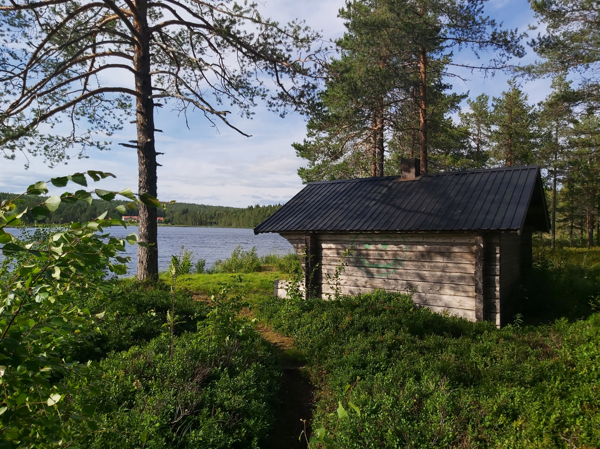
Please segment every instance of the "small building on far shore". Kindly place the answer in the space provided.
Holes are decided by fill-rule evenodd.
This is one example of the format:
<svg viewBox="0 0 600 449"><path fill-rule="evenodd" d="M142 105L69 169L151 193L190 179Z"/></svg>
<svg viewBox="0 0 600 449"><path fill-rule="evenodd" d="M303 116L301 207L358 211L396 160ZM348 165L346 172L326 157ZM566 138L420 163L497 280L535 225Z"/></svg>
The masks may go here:
<svg viewBox="0 0 600 449"><path fill-rule="evenodd" d="M138 223L139 221L139 216L135 215L125 215L121 218L125 221ZM161 216L157 217L157 223L164 223L164 217L159 217Z"/></svg>
<svg viewBox="0 0 600 449"><path fill-rule="evenodd" d="M551 230L539 166L515 167L419 175L419 160L402 160L402 176L354 179L310 183L272 216L254 229L255 234L272 232L280 234L290 242L301 259L305 273L305 289L313 296L326 298L337 288L344 294L367 293L379 288L391 292L411 291L414 302L437 312L448 312L473 321L488 320L500 326L510 321L515 288L532 263L532 233ZM330 283L332 277L341 263L345 265L334 286Z"/></svg>

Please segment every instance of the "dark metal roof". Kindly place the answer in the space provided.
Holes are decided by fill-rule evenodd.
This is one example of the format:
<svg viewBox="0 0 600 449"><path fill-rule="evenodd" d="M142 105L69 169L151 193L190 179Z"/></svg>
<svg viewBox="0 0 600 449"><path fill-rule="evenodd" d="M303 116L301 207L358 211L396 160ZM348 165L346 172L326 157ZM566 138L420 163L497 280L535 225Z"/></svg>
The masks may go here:
<svg viewBox="0 0 600 449"><path fill-rule="evenodd" d="M398 177L383 177L310 183L273 215L254 229L255 234L273 232L351 232L400 231L409 232L432 231L522 231L525 225L533 230L547 232L549 228L548 215L540 175L540 167L529 166L430 174L426 174L414 180L402 180Z"/></svg>

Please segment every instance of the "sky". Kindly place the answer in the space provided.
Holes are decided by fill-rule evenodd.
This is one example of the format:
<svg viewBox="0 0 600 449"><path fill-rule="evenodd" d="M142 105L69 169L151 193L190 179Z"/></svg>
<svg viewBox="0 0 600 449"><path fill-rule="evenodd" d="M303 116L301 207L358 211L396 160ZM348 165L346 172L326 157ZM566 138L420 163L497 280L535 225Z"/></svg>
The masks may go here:
<svg viewBox="0 0 600 449"><path fill-rule="evenodd" d="M259 105L252 120L235 116L230 119L235 126L253 137L247 138L224 126L214 128L200 113L192 114L188 120L189 130L184 119L167 107L157 110L155 117L156 127L165 132L156 134L156 149L166 154L159 157L158 196L161 200L216 205L243 207L256 204L260 205L285 203L303 187L297 171L304 161L296 157L292 143L302 141L305 135L305 119L297 114L290 114L283 118ZM29 158L29 170L24 168L27 159L19 155L15 161L0 159L0 192L22 192L31 184L37 181L89 170L112 172L118 179L94 183L94 187L117 190L129 187L137 191L137 158L135 150L116 145L136 138L133 125L128 125L114 136L110 151L89 151L86 159L73 159L67 164L50 169L40 158ZM259 3L263 14L281 22L300 19L314 30L319 30L325 39L336 39L344 33L343 23L337 16L337 12L344 4L344 0L264 0ZM508 28L516 28L523 31L536 22L526 0L489 0L485 12ZM490 97L499 96L506 88L510 74L499 73L487 78L478 72L462 71L461 76L467 80L450 80L456 93L469 93L470 99L486 92ZM521 84L532 104L542 101L550 91L550 80L537 80ZM527 57L515 62L522 64L532 62L536 57L529 47ZM539 30L528 32L533 37Z"/></svg>

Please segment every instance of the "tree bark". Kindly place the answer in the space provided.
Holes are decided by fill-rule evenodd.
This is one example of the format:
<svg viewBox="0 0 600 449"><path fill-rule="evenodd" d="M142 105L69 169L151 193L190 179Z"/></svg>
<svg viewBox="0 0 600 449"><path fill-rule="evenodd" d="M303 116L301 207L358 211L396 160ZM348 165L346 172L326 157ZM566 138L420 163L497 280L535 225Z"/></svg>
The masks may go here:
<svg viewBox="0 0 600 449"><path fill-rule="evenodd" d="M376 120L376 131L375 129L376 141L375 147L376 153L376 176L384 176L384 115L383 100L381 97L377 103Z"/></svg>
<svg viewBox="0 0 600 449"><path fill-rule="evenodd" d="M427 79L426 75L427 65L426 52L424 47L421 47L420 52L420 60L419 64L420 68L420 112L419 116L420 122L420 167L421 173L428 173L427 132L427 96L426 98L427 90Z"/></svg>
<svg viewBox="0 0 600 449"><path fill-rule="evenodd" d="M589 249L594 245L593 238L595 220L593 212L591 208L587 206L586 211L586 217L587 239L587 248Z"/></svg>
<svg viewBox="0 0 600 449"><path fill-rule="evenodd" d="M157 168L154 135L154 125L152 92L150 50L150 34L147 19L147 0L136 0L136 13L133 24L142 38L134 52L135 83L136 91L141 94L136 101L136 117L139 177L138 186L138 195L146 193L157 198ZM158 280L157 216L157 209L139 202L139 224L138 233L139 241L150 246L138 246L138 259L137 280Z"/></svg>
<svg viewBox="0 0 600 449"><path fill-rule="evenodd" d="M376 178L377 174L377 114L375 110L372 113L372 123L371 146L371 176Z"/></svg>
<svg viewBox="0 0 600 449"><path fill-rule="evenodd" d="M555 249L556 231L556 218L557 196L557 150L555 153L553 172L552 203L551 231L551 249L553 250Z"/></svg>

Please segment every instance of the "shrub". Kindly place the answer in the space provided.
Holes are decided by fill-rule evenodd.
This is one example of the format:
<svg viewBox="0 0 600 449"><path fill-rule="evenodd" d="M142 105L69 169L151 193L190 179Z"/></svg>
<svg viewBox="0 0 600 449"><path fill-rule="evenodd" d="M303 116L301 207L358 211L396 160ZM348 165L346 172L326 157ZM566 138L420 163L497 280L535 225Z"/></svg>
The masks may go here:
<svg viewBox="0 0 600 449"><path fill-rule="evenodd" d="M565 317L571 320L581 319L590 315L593 311L591 305L600 294L600 249L596 248L589 250L581 248L558 248L552 252L548 247L534 247L534 266L522 285L515 302L518 306L517 312L522 314L526 323L535 324L542 322L550 323L561 317Z"/></svg>
<svg viewBox="0 0 600 449"><path fill-rule="evenodd" d="M536 448L559 447L594 447L600 437L600 390L596 387L600 381L600 314L572 324L563 319L552 325L522 328L512 325L498 331L491 323L471 323L461 319L439 315L414 306L408 297L378 292L357 297L344 297L338 301L286 301L266 297L259 306L259 316L269 321L275 328L295 337L299 348L309 360L314 381L321 385L312 429L322 427L332 441L327 448L413 447L418 448L445 447L519 447ZM341 404L348 417L338 411Z"/></svg>
<svg viewBox="0 0 600 449"><path fill-rule="evenodd" d="M199 334L185 333L176 338L173 359L169 357L169 337L161 336L144 347L133 347L128 352L112 354L86 374L87 387L72 397L74 409L96 414L102 421L100 427L79 443L81 447L90 448L118 447L123 449L176 447L181 448L228 448L259 447L260 440L266 436L273 418L270 404L277 389L277 361L269 345L262 340L249 323L236 318L226 311L218 308L211 312L211 318L199 325ZM82 379L69 379L76 384L82 384Z"/></svg>
<svg viewBox="0 0 600 449"><path fill-rule="evenodd" d="M217 260L210 271L213 273L248 273L260 271L261 267L260 260L257 254L256 247L254 247L248 251L244 251L239 244L233 251L230 258L225 260Z"/></svg>
<svg viewBox="0 0 600 449"><path fill-rule="evenodd" d="M203 274L205 271L206 264L206 260L204 259L199 259L196 261L195 268L195 273L198 274Z"/></svg>
<svg viewBox="0 0 600 449"><path fill-rule="evenodd" d="M282 256L277 254L272 254L261 257L261 264L271 266L277 271L290 275L296 274L302 270L299 258L296 253L290 253Z"/></svg>
<svg viewBox="0 0 600 449"><path fill-rule="evenodd" d="M140 283L129 281L112 281L106 283L101 294L93 295L79 295L76 304L81 309L87 308L92 314L103 314L103 317L83 333L77 344L72 346L69 353L64 355L70 360L85 362L89 360L98 360L106 356L109 352L126 350L135 345L140 345L157 337L167 330L163 327L167 321L167 313L170 309L172 300L169 286L161 282L151 286ZM189 293L177 292L177 313L180 322L175 327L175 335L195 330L198 322L203 321L210 309L205 303L195 301Z"/></svg>

